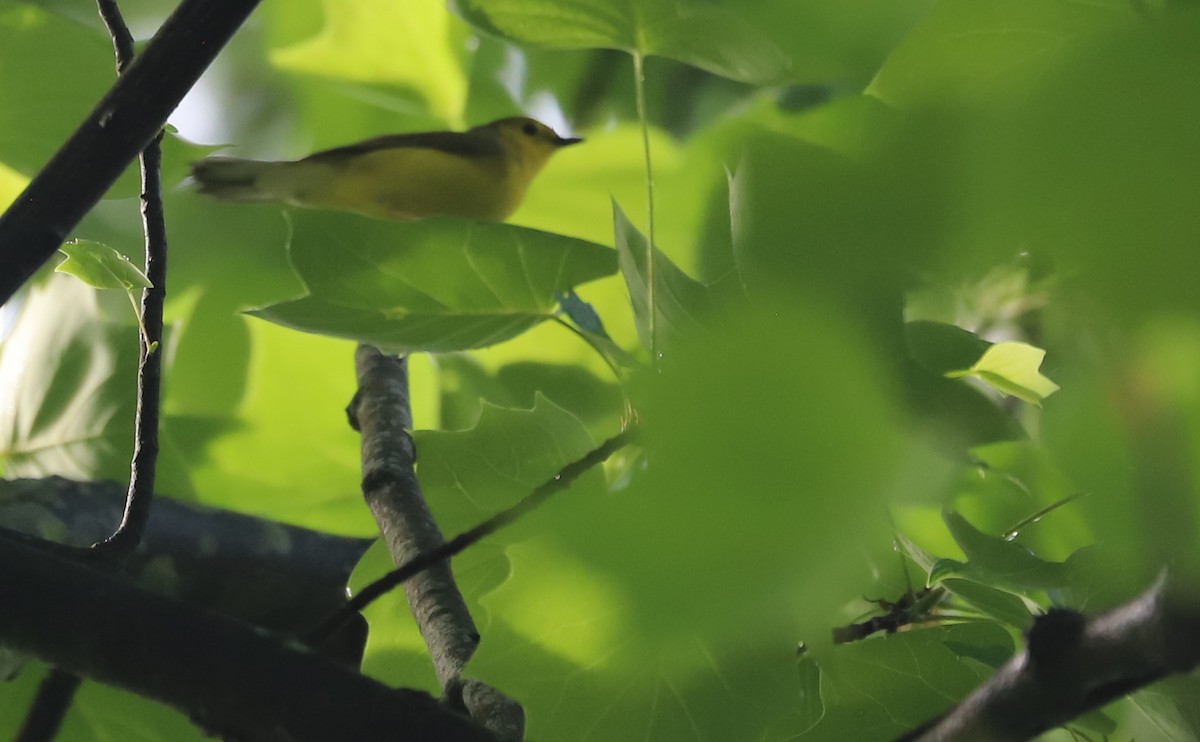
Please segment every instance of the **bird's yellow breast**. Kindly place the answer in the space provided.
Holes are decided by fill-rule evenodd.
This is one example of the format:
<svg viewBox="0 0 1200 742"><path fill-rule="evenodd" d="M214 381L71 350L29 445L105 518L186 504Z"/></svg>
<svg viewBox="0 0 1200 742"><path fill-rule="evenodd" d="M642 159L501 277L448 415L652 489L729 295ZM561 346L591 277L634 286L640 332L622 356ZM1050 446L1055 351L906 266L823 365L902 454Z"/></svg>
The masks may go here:
<svg viewBox="0 0 1200 742"><path fill-rule="evenodd" d="M349 210L369 215L397 219L415 219L439 215L452 215L484 220L503 220L516 210L523 197L529 181L519 169L509 166L502 157L468 157L423 147L399 147L359 153L329 162L294 163L311 171L303 174L304 185L294 191L292 200L302 205Z"/></svg>

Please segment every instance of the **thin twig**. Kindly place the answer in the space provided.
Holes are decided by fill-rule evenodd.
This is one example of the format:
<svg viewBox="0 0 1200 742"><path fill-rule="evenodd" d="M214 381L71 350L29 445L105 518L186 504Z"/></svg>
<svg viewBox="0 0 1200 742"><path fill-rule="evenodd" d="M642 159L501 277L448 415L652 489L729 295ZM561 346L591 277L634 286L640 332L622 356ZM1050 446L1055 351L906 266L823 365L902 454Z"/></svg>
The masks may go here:
<svg viewBox="0 0 1200 742"><path fill-rule="evenodd" d="M367 586L307 636L306 642L315 646L335 632L342 623L405 581L434 565L450 558L534 510L555 494L566 489L581 475L636 439L636 428L629 428L606 441L580 459L565 466L554 476L535 489L518 503L451 539L436 550L419 555Z"/></svg>
<svg viewBox="0 0 1200 742"><path fill-rule="evenodd" d="M141 541L153 498L158 453L159 419L162 367L162 352L157 352L162 340L167 260L167 239L162 199L160 131L140 155L141 183L141 209L145 239L145 272L152 286L142 291L140 322L143 329L140 344L141 353L138 376L133 459L129 487L122 519L115 532L105 541L97 545L104 556L122 560L133 552ZM113 37L118 75L122 73L134 62L134 41L115 0L98 0L100 14Z"/></svg>

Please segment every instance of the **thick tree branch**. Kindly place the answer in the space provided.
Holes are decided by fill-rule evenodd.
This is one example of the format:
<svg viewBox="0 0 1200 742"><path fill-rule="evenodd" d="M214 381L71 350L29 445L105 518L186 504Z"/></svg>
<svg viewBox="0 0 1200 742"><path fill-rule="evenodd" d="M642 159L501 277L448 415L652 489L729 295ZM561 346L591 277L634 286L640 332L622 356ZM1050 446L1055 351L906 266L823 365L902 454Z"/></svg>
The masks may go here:
<svg viewBox="0 0 1200 742"><path fill-rule="evenodd" d="M0 304L4 304L55 251L81 219L95 205L130 162L152 141L182 98L256 6L260 0L184 0L142 52L69 139L0 218Z"/></svg>
<svg viewBox="0 0 1200 742"><path fill-rule="evenodd" d="M218 734L248 742L327 742L331 740L450 740L466 742L496 739L466 718L452 712L423 693L388 688L357 673L240 622L138 589L104 572L62 558L35 545L0 532L0 593L6 600L0 615L0 643L33 655L63 669L174 706Z"/></svg>
<svg viewBox="0 0 1200 742"><path fill-rule="evenodd" d="M368 345L359 345L355 354L359 388L347 411L354 427L362 433L363 494L379 526L395 564L399 565L443 547L444 540L427 506L415 474L416 449L408 430L412 427L406 359L387 355ZM443 559L403 584L409 606L428 648L443 692L452 703L463 705L471 716L506 740L520 740L524 733L524 711L518 703L482 682L462 680L461 673L481 640L464 600L454 580L450 563Z"/></svg>
<svg viewBox="0 0 1200 742"><path fill-rule="evenodd" d="M149 521L143 541L127 563L127 573L137 582L145 572L153 590L245 620L275 632L298 634L345 603L345 587L352 569L373 540L337 536L160 496ZM46 533L60 534L65 545L55 551L78 562L87 557L84 548L105 535L110 524L120 516L124 493L121 486L111 482L77 482L57 477L35 480L0 480L0 526L31 535ZM54 548L47 541L42 548Z"/></svg>
<svg viewBox="0 0 1200 742"><path fill-rule="evenodd" d="M1164 578L1139 598L1108 613L1089 619L1070 611L1054 611L1039 619L1030 633L1027 648L951 711L902 737L897 742L1006 742L1030 739L1167 675L1186 672L1200 664L1200 602L1185 590L1174 588L1172 582Z"/></svg>

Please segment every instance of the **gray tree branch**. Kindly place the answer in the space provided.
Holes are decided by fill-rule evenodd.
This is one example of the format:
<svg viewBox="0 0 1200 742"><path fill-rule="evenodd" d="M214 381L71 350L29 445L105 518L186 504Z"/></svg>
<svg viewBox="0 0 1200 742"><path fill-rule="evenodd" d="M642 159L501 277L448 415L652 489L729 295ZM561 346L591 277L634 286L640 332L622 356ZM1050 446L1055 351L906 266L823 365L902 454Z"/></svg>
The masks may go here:
<svg viewBox="0 0 1200 742"><path fill-rule="evenodd" d="M1032 738L1166 676L1190 671L1200 664L1200 601L1193 592L1164 577L1142 596L1114 610L1089 619L1072 611L1052 611L1039 619L1030 632L1027 647L983 685L946 714L901 737L897 742L1013 742Z"/></svg>
<svg viewBox="0 0 1200 742"><path fill-rule="evenodd" d="M406 359L384 354L374 347L359 344L356 353L358 391L348 410L352 422L362 435L363 494L382 532L394 563L399 566L443 546L444 540L428 508L415 473L416 449L409 431L412 427ZM461 703L475 719L506 739L522 739L524 732L524 712L519 704L486 684L461 678L461 673L480 642L480 636L454 579L449 561L440 561L403 583L408 603L428 648L443 692L451 702Z"/></svg>

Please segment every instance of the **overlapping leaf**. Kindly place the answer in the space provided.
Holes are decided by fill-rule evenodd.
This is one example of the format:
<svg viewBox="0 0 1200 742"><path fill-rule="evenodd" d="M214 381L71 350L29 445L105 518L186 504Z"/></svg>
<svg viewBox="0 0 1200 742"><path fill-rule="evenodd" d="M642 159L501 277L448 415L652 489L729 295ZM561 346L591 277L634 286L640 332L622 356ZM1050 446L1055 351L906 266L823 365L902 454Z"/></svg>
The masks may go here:
<svg viewBox="0 0 1200 742"><path fill-rule="evenodd" d="M664 0L502 0L452 0L451 7L475 26L511 41L559 49L607 48L674 59L726 77L753 83L779 82L787 76L789 60L774 44L729 7L709 2Z"/></svg>
<svg viewBox="0 0 1200 742"><path fill-rule="evenodd" d="M303 212L296 214L290 254L295 269L309 290L309 296L256 310L251 314L300 330L368 342L393 352L444 351L482 347L508 339L553 316L556 294L615 271L615 252L592 243L509 225L442 219L407 224L370 220L339 214Z"/></svg>

